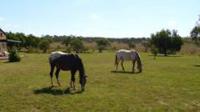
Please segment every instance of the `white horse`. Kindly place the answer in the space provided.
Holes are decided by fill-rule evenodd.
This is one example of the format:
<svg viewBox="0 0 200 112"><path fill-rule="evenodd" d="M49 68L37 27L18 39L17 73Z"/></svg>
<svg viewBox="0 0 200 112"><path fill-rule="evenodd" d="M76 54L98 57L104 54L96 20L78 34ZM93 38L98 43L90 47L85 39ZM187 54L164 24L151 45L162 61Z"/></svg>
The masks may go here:
<svg viewBox="0 0 200 112"><path fill-rule="evenodd" d="M118 69L118 65L121 61L121 66L124 72L125 70L123 65L124 61L132 61L133 66L132 67L132 72L135 72L135 64L137 61L137 66L138 72L142 72L142 64L141 59L138 52L135 50L129 50L121 49L117 51L115 56L115 60L116 72Z"/></svg>

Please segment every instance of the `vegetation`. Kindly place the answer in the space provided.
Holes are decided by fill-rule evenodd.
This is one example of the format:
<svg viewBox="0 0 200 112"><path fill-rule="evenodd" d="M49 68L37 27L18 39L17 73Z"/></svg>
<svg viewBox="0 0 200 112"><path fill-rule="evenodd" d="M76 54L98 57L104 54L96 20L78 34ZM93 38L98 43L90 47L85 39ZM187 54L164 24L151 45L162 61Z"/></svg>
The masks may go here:
<svg viewBox="0 0 200 112"><path fill-rule="evenodd" d="M79 53L83 51L84 49L83 40L82 42L81 38L73 38L70 43L71 48L77 53Z"/></svg>
<svg viewBox="0 0 200 112"><path fill-rule="evenodd" d="M104 50L106 49L106 47L110 45L109 41L106 39L100 39L96 41L97 45L97 47L100 53Z"/></svg>
<svg viewBox="0 0 200 112"><path fill-rule="evenodd" d="M10 50L9 53L9 62L19 62L21 59L16 49L15 50L14 48Z"/></svg>
<svg viewBox="0 0 200 112"><path fill-rule="evenodd" d="M79 54L83 60L88 77L88 81L86 87L86 91L82 93L71 92L65 91L69 84L70 78L70 72L60 72L62 87L56 87L52 89L47 89L50 85L48 57L48 54L23 54L24 56L20 63L4 63L0 61L0 102L0 111L5 112L28 112L26 111L45 112L65 111L69 112L73 111L78 112L93 111L99 111L108 112L112 111L116 112L133 111L139 112L144 111L160 112L165 111L173 111L198 112L200 109L200 95L199 87L200 71L198 63L200 64L199 57L195 56L169 57L158 57L154 60L147 54L140 54L144 65L144 72L140 74L118 73L110 72L115 69L113 65L114 57L114 52L102 52L104 53ZM125 70L131 70L130 62L125 62ZM79 82L77 79L76 84L79 91ZM54 82L56 85L55 75L54 77Z"/></svg>
<svg viewBox="0 0 200 112"><path fill-rule="evenodd" d="M192 29L191 33L190 33L192 38L198 46L198 43L200 46L200 17L199 15L199 19L196 23L196 26Z"/></svg>
<svg viewBox="0 0 200 112"><path fill-rule="evenodd" d="M46 53L49 48L50 44L50 42L46 39L44 39L40 41L39 46L42 51L43 49L43 53Z"/></svg>
<svg viewBox="0 0 200 112"><path fill-rule="evenodd" d="M166 56L170 53L177 53L175 52L180 51L181 47L183 44L181 37L176 33L178 32L174 30L171 32L168 30L161 30L161 31L151 35L151 43L154 47L158 49L158 53L164 54Z"/></svg>

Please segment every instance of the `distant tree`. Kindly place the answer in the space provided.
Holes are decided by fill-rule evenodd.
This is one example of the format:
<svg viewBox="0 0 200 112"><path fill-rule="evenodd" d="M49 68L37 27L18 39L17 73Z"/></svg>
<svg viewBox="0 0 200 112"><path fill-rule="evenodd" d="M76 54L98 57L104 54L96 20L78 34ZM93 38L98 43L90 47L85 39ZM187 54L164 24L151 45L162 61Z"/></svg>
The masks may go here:
<svg viewBox="0 0 200 112"><path fill-rule="evenodd" d="M176 53L176 52L181 50L181 47L183 44L182 38L179 36L176 30L174 30L172 31L171 40L171 44L170 48L171 47L170 51L172 52L170 53Z"/></svg>
<svg viewBox="0 0 200 112"><path fill-rule="evenodd" d="M82 41L81 38L73 38L70 43L71 48L77 53L83 52L81 51L84 50L84 46Z"/></svg>
<svg viewBox="0 0 200 112"><path fill-rule="evenodd" d="M158 53L158 49L153 45L151 48L151 53L153 54L154 58L155 60Z"/></svg>
<svg viewBox="0 0 200 112"><path fill-rule="evenodd" d="M148 52L148 50L150 47L151 46L149 41L145 41L141 43L143 44L142 45L144 48L144 52Z"/></svg>
<svg viewBox="0 0 200 112"><path fill-rule="evenodd" d="M195 26L190 33L190 34L192 38L195 42L196 44L200 45L200 17L199 15L199 20L197 21Z"/></svg>
<svg viewBox="0 0 200 112"><path fill-rule="evenodd" d="M67 37L63 39L62 44L63 44L67 47L70 45L72 38L73 37Z"/></svg>
<svg viewBox="0 0 200 112"><path fill-rule="evenodd" d="M110 45L109 41L106 39L102 38L96 41L97 45L97 48L99 51L100 54L104 49L105 51L106 47Z"/></svg>
<svg viewBox="0 0 200 112"><path fill-rule="evenodd" d="M129 41L131 42L128 42L129 49L135 48L136 46L134 42L133 41Z"/></svg>
<svg viewBox="0 0 200 112"><path fill-rule="evenodd" d="M196 42L200 41L200 26L195 26L192 30L190 34L193 40L195 40L195 42Z"/></svg>
<svg viewBox="0 0 200 112"><path fill-rule="evenodd" d="M26 35L23 33L15 33L9 32L7 33L6 34L7 38L12 40L16 40L22 42L18 45L14 47L17 47L17 49L21 49L23 46L24 48Z"/></svg>
<svg viewBox="0 0 200 112"><path fill-rule="evenodd" d="M38 48L39 44L40 38L37 37L31 34L27 36L26 41L27 47L29 47Z"/></svg>
<svg viewBox="0 0 200 112"><path fill-rule="evenodd" d="M180 50L183 43L181 38L177 33L177 31L173 30L175 31L170 32L170 30L161 30L161 31L151 35L151 45L158 49L158 53L164 54L166 56L170 53L175 53Z"/></svg>
<svg viewBox="0 0 200 112"><path fill-rule="evenodd" d="M42 39L39 44L39 48L44 52L42 53L46 53L49 48L50 44L49 40L45 39Z"/></svg>

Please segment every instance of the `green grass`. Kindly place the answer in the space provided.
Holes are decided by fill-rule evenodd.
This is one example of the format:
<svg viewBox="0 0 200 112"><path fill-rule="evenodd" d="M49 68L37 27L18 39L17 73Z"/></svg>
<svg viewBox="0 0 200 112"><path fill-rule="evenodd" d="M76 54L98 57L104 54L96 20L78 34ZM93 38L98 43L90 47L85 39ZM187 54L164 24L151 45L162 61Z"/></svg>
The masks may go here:
<svg viewBox="0 0 200 112"><path fill-rule="evenodd" d="M62 71L60 75L62 87L53 88L52 90L48 89L50 85L49 71L48 54L25 54L20 63L6 63L0 60L0 111L5 112L69 112L73 111L75 112L80 111L84 112L87 111L91 112L95 111L104 112L111 112L146 111L158 112L163 111L184 111L188 112L193 111L195 112L200 111L200 64L200 57L196 56L166 57L159 57L155 60L147 54L141 54L144 66L144 70L142 74L115 73L111 72L114 68L114 53L103 53L101 54L95 53L93 54L82 54L80 55L84 62L87 75L88 75L88 81L85 92L81 93L70 93L65 91L69 84L70 73ZM126 62L125 67L126 70L131 70L131 62ZM77 87L79 87L78 80L78 76L77 79Z"/></svg>

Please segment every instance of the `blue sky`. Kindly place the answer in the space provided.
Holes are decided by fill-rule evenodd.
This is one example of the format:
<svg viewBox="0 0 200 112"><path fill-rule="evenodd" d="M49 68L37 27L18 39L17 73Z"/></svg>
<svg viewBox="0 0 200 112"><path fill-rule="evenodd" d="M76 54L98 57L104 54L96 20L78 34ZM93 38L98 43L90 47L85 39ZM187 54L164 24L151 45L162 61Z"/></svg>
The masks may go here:
<svg viewBox="0 0 200 112"><path fill-rule="evenodd" d="M0 28L6 31L19 32L23 32L27 34L33 34L38 36L47 34L54 35L69 35L94 36L117 37L149 37L151 34L166 28L172 29L176 29L181 36L188 36L192 28L197 20L200 13L200 0L1 0L0 15Z"/></svg>

